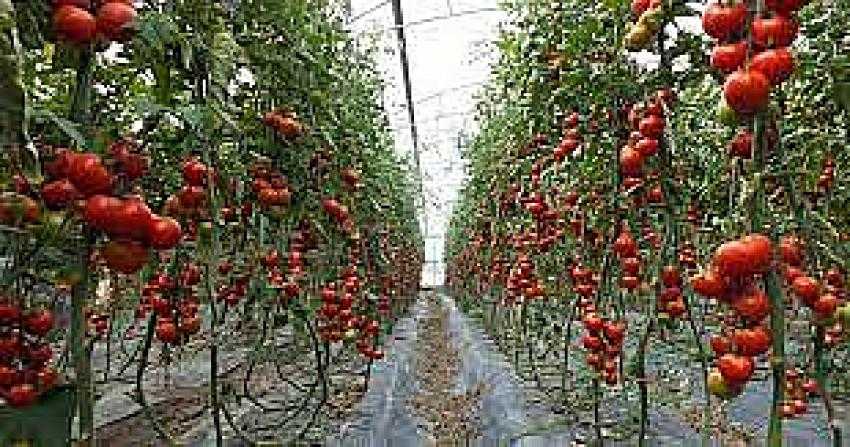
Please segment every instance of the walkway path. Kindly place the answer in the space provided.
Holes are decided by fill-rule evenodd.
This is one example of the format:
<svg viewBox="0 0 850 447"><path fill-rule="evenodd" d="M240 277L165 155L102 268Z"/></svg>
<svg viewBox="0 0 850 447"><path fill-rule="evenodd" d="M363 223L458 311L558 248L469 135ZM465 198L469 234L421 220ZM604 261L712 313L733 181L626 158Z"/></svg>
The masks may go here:
<svg viewBox="0 0 850 447"><path fill-rule="evenodd" d="M360 417L346 426L331 441L332 445L422 445L441 444L467 438L477 438L480 445L492 445L496 442L509 440L521 433L525 423L521 389L508 364L479 330L475 330L447 297L430 295L418 302L411 316L398 323L388 360L377 365L373 373L370 389L361 405Z"/></svg>

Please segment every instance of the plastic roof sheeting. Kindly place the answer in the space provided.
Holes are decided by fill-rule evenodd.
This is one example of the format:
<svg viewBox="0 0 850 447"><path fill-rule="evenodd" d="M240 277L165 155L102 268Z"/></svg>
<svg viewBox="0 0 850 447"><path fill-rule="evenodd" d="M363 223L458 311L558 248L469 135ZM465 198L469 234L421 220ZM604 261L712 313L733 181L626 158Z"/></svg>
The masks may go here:
<svg viewBox="0 0 850 447"><path fill-rule="evenodd" d="M419 141L421 167L423 179L424 210L421 225L426 238L426 270L423 276L424 285L442 285L444 275L444 248L447 223L457 191L464 176L464 166L458 149L463 139L473 133L474 95L488 78L490 66L498 56L491 44L497 36L498 24L506 18L505 12L498 10L497 0L400 0L404 17L411 82ZM378 63L386 84L384 99L395 134L398 153L412 155L413 147L391 2L383 0L351 0L350 28L362 39L374 38L382 50Z"/></svg>

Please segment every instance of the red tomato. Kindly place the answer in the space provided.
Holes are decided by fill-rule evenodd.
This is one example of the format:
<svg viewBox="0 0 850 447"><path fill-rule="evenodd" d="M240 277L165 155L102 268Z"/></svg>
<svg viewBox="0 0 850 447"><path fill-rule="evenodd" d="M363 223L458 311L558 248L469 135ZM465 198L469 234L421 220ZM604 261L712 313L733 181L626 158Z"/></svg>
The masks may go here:
<svg viewBox="0 0 850 447"><path fill-rule="evenodd" d="M718 368L721 374L726 381L733 384L741 384L749 380L752 375L755 366L752 358L733 354L723 354L718 361Z"/></svg>

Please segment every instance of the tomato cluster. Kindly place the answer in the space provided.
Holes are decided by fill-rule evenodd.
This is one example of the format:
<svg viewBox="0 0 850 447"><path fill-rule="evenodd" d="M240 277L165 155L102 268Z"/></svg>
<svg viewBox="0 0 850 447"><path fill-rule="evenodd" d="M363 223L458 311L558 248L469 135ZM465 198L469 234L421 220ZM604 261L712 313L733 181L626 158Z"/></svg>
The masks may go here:
<svg viewBox="0 0 850 447"><path fill-rule="evenodd" d="M303 124L299 120L295 112L287 109L280 109L268 112L262 117L263 124L272 129L279 135L287 139L294 139L304 134L305 130Z"/></svg>
<svg viewBox="0 0 850 447"><path fill-rule="evenodd" d="M360 298L363 286L355 267L349 266L343 270L339 278L323 285L320 292L322 305L319 311L320 333L323 339L332 342L339 342L345 339L357 338L356 347L363 356L374 360L383 358L383 351L372 346L371 340L378 335L380 324L378 320L370 318L365 314L363 306L367 303Z"/></svg>
<svg viewBox="0 0 850 447"><path fill-rule="evenodd" d="M86 45L98 38L119 42L125 41L132 35L136 14L132 0L106 0L93 2L89 0L53 0L53 20L54 30L58 38L63 41L79 45ZM93 6L97 6L96 15L92 13Z"/></svg>
<svg viewBox="0 0 850 447"><path fill-rule="evenodd" d="M785 391L787 398L781 408L781 415L785 418L791 418L803 415L808 412L808 397L819 394L819 387L817 383L814 379L804 377L798 369L788 368L785 372Z"/></svg>
<svg viewBox="0 0 850 447"><path fill-rule="evenodd" d="M113 175L99 155L91 153L77 153L67 149L57 149L55 158L44 167L51 180L46 181L41 187L41 197L46 207L51 210L61 210L71 207L75 212L78 199L84 201L79 209L84 220L91 229L105 232L111 239L100 249L100 254L110 269L127 274L136 272L147 262L150 247L161 250L173 248L180 240L182 233L180 226L174 219L153 214L141 197L134 195L121 198L112 195L117 183L134 180L144 174L147 164L143 157L129 151L126 142L120 141L110 148L118 169L118 175Z"/></svg>
<svg viewBox="0 0 850 447"><path fill-rule="evenodd" d="M795 236L786 236L780 241L779 248L780 255L784 265L783 271L786 282L795 296L803 305L811 310L817 325L829 326L825 332L825 342L832 347L841 337L845 329L850 328L850 321L846 317L848 306L846 299L847 294L845 288L844 274L837 268L831 268L822 275L824 284L812 277L806 274L804 265L805 253L802 241Z"/></svg>
<svg viewBox="0 0 850 447"><path fill-rule="evenodd" d="M564 120L564 132L561 140L558 145L553 149L553 157L557 162L561 162L568 156L572 155L579 147L583 140L582 136L578 128L580 120L580 115L576 112L571 112Z"/></svg>
<svg viewBox="0 0 850 447"><path fill-rule="evenodd" d="M354 231L354 224L349 209L346 205L342 204L335 198L326 198L322 200L322 207L325 213L326 213L347 232L350 233Z"/></svg>
<svg viewBox="0 0 850 447"><path fill-rule="evenodd" d="M56 150L56 154L54 160L45 166L45 171L52 180L44 183L41 189L41 196L46 208L53 210L61 210L72 204L80 198L85 199L98 194L111 194L114 188L115 178L109 171L100 156L93 153L78 153L67 149L61 148Z"/></svg>
<svg viewBox="0 0 850 447"><path fill-rule="evenodd" d="M715 394L724 397L735 396L743 390L743 386L751 377L755 368L754 358L767 352L770 348L771 334L763 323L771 311L768 296L757 286L755 278L772 268L773 247L769 238L760 234L752 234L723 244L715 251L711 266L690 280L694 291L706 297L717 299L729 305L732 311L726 320L727 325L721 334L713 336L710 341L711 347L717 358L717 369L710 377L711 388Z"/></svg>
<svg viewBox="0 0 850 447"><path fill-rule="evenodd" d="M771 88L787 80L794 71L795 64L793 55L787 47L794 41L799 27L792 14L804 5L804 0L778 1L766 1L767 11L763 15L754 17L748 22L747 6L744 2L714 3L708 6L702 15L702 23L705 33L718 40L710 59L712 67L727 75L723 86L725 106L739 116L747 116L764 109L768 104ZM749 23L749 40L745 39L746 27Z"/></svg>
<svg viewBox="0 0 850 447"><path fill-rule="evenodd" d="M583 346L587 350L586 359L587 364L601 374L606 383L610 385L616 384L618 380L618 361L621 353L626 331L625 322L605 319L594 312L589 311L585 308L585 314L582 320L586 332L581 341Z"/></svg>
<svg viewBox="0 0 850 447"><path fill-rule="evenodd" d="M637 19L636 24L630 24L623 42L626 49L631 50L639 50L647 46L653 37L660 31L663 21L664 12L663 7L663 2L660 0L632 0L631 5L632 12Z"/></svg>
<svg viewBox="0 0 850 447"><path fill-rule="evenodd" d="M535 267L532 259L526 253L521 253L517 255L514 267L510 270L506 285L507 292L506 301L510 303L519 302L521 297L527 300L532 300L544 297L544 288L540 280L535 273Z"/></svg>
<svg viewBox="0 0 850 447"><path fill-rule="evenodd" d="M177 280L164 272L159 272L152 276L143 287L140 302L135 315L137 319L145 318L151 311L156 315L155 330L154 334L159 341L169 344L176 344L186 341L190 336L199 332L201 328L201 320L198 314L200 305L199 300L194 292L194 287L199 283L201 278L200 269L194 263L185 263Z"/></svg>
<svg viewBox="0 0 850 447"><path fill-rule="evenodd" d="M257 197L257 200L264 209L286 207L292 199L292 193L286 180L280 172L271 166L271 160L263 159L258 161L251 167L250 174L254 178L251 183L251 189Z"/></svg>
<svg viewBox="0 0 850 447"><path fill-rule="evenodd" d="M665 119L666 108L671 106L673 99L672 93L668 90L660 90L643 104L636 104L628 108L628 121L631 127L632 131L626 144L621 148L619 158L620 172L624 175L623 187L629 189L642 184L643 168L646 161L658 153L660 141L663 137L666 124ZM655 193L656 197L653 201L662 201L663 197L660 187Z"/></svg>
<svg viewBox="0 0 850 447"><path fill-rule="evenodd" d="M632 291L636 290L640 284L640 274L641 262L638 251L637 244L627 226L624 225L614 242L613 249L620 260L621 264L621 277L620 284L622 288Z"/></svg>
<svg viewBox="0 0 850 447"><path fill-rule="evenodd" d="M54 329L54 317L51 311L44 309L24 309L17 300L4 296L0 301L0 396L12 407L24 407L34 404L40 395L57 385L58 374L50 364L54 357L54 353L46 336Z"/></svg>

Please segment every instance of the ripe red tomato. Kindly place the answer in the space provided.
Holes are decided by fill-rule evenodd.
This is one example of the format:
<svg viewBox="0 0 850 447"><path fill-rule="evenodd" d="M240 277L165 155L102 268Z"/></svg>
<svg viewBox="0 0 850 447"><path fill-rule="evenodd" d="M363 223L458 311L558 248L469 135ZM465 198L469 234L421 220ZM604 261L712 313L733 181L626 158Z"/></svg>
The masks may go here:
<svg viewBox="0 0 850 447"><path fill-rule="evenodd" d="M643 157L639 151L630 146L625 146L622 150L619 158L621 171L624 175L636 177L640 176L643 164Z"/></svg>
<svg viewBox="0 0 850 447"><path fill-rule="evenodd" d="M21 342L19 337L12 335L8 335L0 337L0 357L15 357L19 355L21 351Z"/></svg>
<svg viewBox="0 0 850 447"><path fill-rule="evenodd" d="M769 299L763 291L754 287L743 292L739 295L733 298L732 306L738 313L741 317L748 321L757 323L763 321L768 315L770 311L770 306Z"/></svg>
<svg viewBox="0 0 850 447"><path fill-rule="evenodd" d="M190 159L183 164L182 170L184 181L191 186L202 186L205 184L208 171L206 165L195 159Z"/></svg>
<svg viewBox="0 0 850 447"><path fill-rule="evenodd" d="M96 21L93 15L86 10L76 6L68 5L64 5L56 9L53 15L53 24L55 32L60 39L75 44L86 44L92 41L96 33Z"/></svg>
<svg viewBox="0 0 850 447"><path fill-rule="evenodd" d="M787 284L792 284L798 278L804 275L804 272L799 268L791 265L787 265L783 271L784 276Z"/></svg>
<svg viewBox="0 0 850 447"><path fill-rule="evenodd" d="M360 174L353 168L349 167L345 168L341 171L341 177L344 183L350 188L354 187L360 183Z"/></svg>
<svg viewBox="0 0 850 447"><path fill-rule="evenodd" d="M5 322L18 319L20 316L20 308L16 305L12 303L0 301L0 322Z"/></svg>
<svg viewBox="0 0 850 447"><path fill-rule="evenodd" d="M603 343L602 339L594 335L586 334L582 339L582 343L585 349L590 351L597 352L601 351L604 347L604 343Z"/></svg>
<svg viewBox="0 0 850 447"><path fill-rule="evenodd" d="M727 5L720 3L714 3L708 6L704 12L702 18L702 25L706 34L720 40L725 40L739 32L743 27L745 23L747 14L746 4L742 2L734 5Z"/></svg>
<svg viewBox="0 0 850 447"><path fill-rule="evenodd" d="M113 2L104 4L100 8L96 17L97 31L108 39L115 41L123 41L127 39L130 34L131 29L136 16L136 12L132 5L124 2Z"/></svg>
<svg viewBox="0 0 850 447"><path fill-rule="evenodd" d="M659 144L658 140L654 138L642 138L636 143L635 148L642 156L647 157L654 155L658 152Z"/></svg>
<svg viewBox="0 0 850 447"><path fill-rule="evenodd" d="M792 54L786 46L781 48L769 49L755 55L750 62L750 68L764 74L774 86L788 79L793 72L795 67L794 58Z"/></svg>
<svg viewBox="0 0 850 447"><path fill-rule="evenodd" d="M137 272L146 264L149 259L149 249L137 241L113 240L104 245L100 252L108 268L124 274L131 274Z"/></svg>
<svg viewBox="0 0 850 447"><path fill-rule="evenodd" d="M158 340L164 343L172 344L176 342L178 333L177 328L173 322L168 319L164 318L157 322L155 329L155 334Z"/></svg>
<svg viewBox="0 0 850 447"><path fill-rule="evenodd" d="M152 248L160 250L167 250L176 246L179 242L182 236L182 231L178 222L172 218L168 217L164 217L153 215L149 222L147 241Z"/></svg>
<svg viewBox="0 0 850 447"><path fill-rule="evenodd" d="M746 42L737 42L728 44L719 44L713 48L710 59L710 63L713 68L725 73L730 73L739 69L745 62L747 55L747 46Z"/></svg>
<svg viewBox="0 0 850 447"><path fill-rule="evenodd" d="M820 289L818 282L814 279L808 276L800 276L793 281L791 287L794 292L805 304L810 305L814 304L819 297Z"/></svg>
<svg viewBox="0 0 850 447"><path fill-rule="evenodd" d="M718 272L725 277L734 278L739 278L751 273L748 247L741 240L734 240L725 243L718 247L714 255L714 263L717 267Z"/></svg>
<svg viewBox="0 0 850 447"><path fill-rule="evenodd" d="M84 212L84 220L94 229L104 230L113 224L113 215L123 206L123 202L119 199L114 197L102 195L94 195L87 200Z"/></svg>
<svg viewBox="0 0 850 447"><path fill-rule="evenodd" d="M112 177L103 165L99 156L91 153L74 154L70 159L68 167L68 178L85 198L97 194L109 194L112 189Z"/></svg>
<svg viewBox="0 0 850 447"><path fill-rule="evenodd" d="M631 5L631 9L634 15L637 17L641 16L649 7L650 0L632 0Z"/></svg>
<svg viewBox="0 0 850 447"><path fill-rule="evenodd" d="M198 186L186 185L180 191L177 196L179 204L179 207L185 210L192 210L201 206L206 198L205 191L202 187Z"/></svg>
<svg viewBox="0 0 850 447"><path fill-rule="evenodd" d="M644 137L657 139L662 137L665 126L665 120L661 116L655 115L648 115L639 122L639 130Z"/></svg>
<svg viewBox="0 0 850 447"><path fill-rule="evenodd" d="M663 284L667 287L678 287L681 283L681 278L679 270L676 266L668 265L663 268L661 276Z"/></svg>
<svg viewBox="0 0 850 447"><path fill-rule="evenodd" d="M752 157L753 135L749 130L741 130L729 144L729 149L730 155L748 159Z"/></svg>
<svg viewBox="0 0 850 447"><path fill-rule="evenodd" d="M25 321L25 328L30 333L39 336L44 336L54 327L54 317L52 312L48 310L42 309L43 310L38 310L28 315Z"/></svg>
<svg viewBox="0 0 850 447"><path fill-rule="evenodd" d="M808 3L808 0L765 0L765 6L779 15L787 16L795 11L799 10L803 6Z"/></svg>
<svg viewBox="0 0 850 447"><path fill-rule="evenodd" d="M606 339L610 342L615 345L619 345L623 341L625 334L626 328L624 324L620 322L609 322L604 323L603 331Z"/></svg>
<svg viewBox="0 0 850 447"><path fill-rule="evenodd" d="M64 209L70 203L76 199L79 193L75 187L66 179L61 179L45 184L42 188L41 195L45 205L49 209L54 211Z"/></svg>
<svg viewBox="0 0 850 447"><path fill-rule="evenodd" d="M808 379L802 384L802 388L806 393L811 394L817 394L819 389L819 387L817 383L814 379Z"/></svg>
<svg viewBox="0 0 850 447"><path fill-rule="evenodd" d="M680 296L679 298L672 301L668 302L665 310L671 317L676 318L680 317L686 313L687 309L683 300Z"/></svg>
<svg viewBox="0 0 850 447"><path fill-rule="evenodd" d="M58 372L54 369L50 367L44 367L39 369L36 376L38 385L40 390L44 391L54 387L58 380L59 376Z"/></svg>
<svg viewBox="0 0 850 447"><path fill-rule="evenodd" d="M710 345L712 350L717 357L721 356L730 352L732 348L732 344L728 337L723 336L719 335L715 335L710 338Z"/></svg>
<svg viewBox="0 0 850 447"><path fill-rule="evenodd" d="M38 397L38 394L34 386L30 384L19 384L11 387L9 391L7 401L9 405L15 408L27 407L35 403Z"/></svg>
<svg viewBox="0 0 850 447"><path fill-rule="evenodd" d="M728 75L724 84L724 97L729 107L736 112L746 114L753 113L762 110L767 104L769 100L770 90L770 81L762 72L751 69L740 69Z"/></svg>
<svg viewBox="0 0 850 447"><path fill-rule="evenodd" d="M191 316L187 317L183 317L180 321L180 326L179 328L182 333L190 335L195 334L199 332L201 327L201 319L197 316Z"/></svg>
<svg viewBox="0 0 850 447"><path fill-rule="evenodd" d="M0 387L8 387L14 384L17 376L17 371L10 366L0 364Z"/></svg>
<svg viewBox="0 0 850 447"><path fill-rule="evenodd" d="M754 361L749 357L728 353L721 356L718 362L718 369L725 380L733 384L741 384L749 380L754 370Z"/></svg>
<svg viewBox="0 0 850 447"><path fill-rule="evenodd" d="M769 18L755 18L752 23L751 28L751 35L753 43L760 48L785 47L790 46L796 37L799 27L798 23L792 18L780 15L777 15Z"/></svg>
<svg viewBox="0 0 850 447"><path fill-rule="evenodd" d="M43 366L49 362L53 356L53 352L49 344L43 343L35 346L31 345L28 347L28 351L25 353L30 362L30 366L39 367Z"/></svg>
<svg viewBox="0 0 850 447"><path fill-rule="evenodd" d="M586 330L593 334L597 334L603 329L604 323L602 319L597 314L591 313L586 315L583 319L583 323Z"/></svg>
<svg viewBox="0 0 850 447"><path fill-rule="evenodd" d="M633 290L637 289L640 284L640 279L635 276L624 276L621 280L621 286L628 290Z"/></svg>
<svg viewBox="0 0 850 447"><path fill-rule="evenodd" d="M578 125L580 120L580 116L578 112L572 112L565 118L564 123L564 127L569 128L576 128ZM637 0L640 1L642 0Z"/></svg>
<svg viewBox="0 0 850 447"><path fill-rule="evenodd" d="M139 154L131 154L126 155L123 160L120 161L121 168L128 179L132 181L143 176L147 170L148 166L147 160Z"/></svg>
<svg viewBox="0 0 850 447"><path fill-rule="evenodd" d="M780 240L779 249L782 260L786 263L793 266L801 266L803 259L803 251L800 240L794 236L785 236Z"/></svg>
<svg viewBox="0 0 850 447"><path fill-rule="evenodd" d="M641 264L640 260L636 257L627 257L622 260L622 268L624 273L631 276L635 276L639 273Z"/></svg>
<svg viewBox="0 0 850 447"><path fill-rule="evenodd" d="M838 306L838 300L836 296L832 294L822 294L812 305L812 310L816 313L819 318L827 318L832 316L835 312Z"/></svg>
<svg viewBox="0 0 850 447"><path fill-rule="evenodd" d="M637 254L637 244L629 231L623 230L619 235L615 241L613 247L614 251L622 258L629 257L635 257Z"/></svg>
<svg viewBox="0 0 850 447"><path fill-rule="evenodd" d="M107 233L111 236L120 238L127 237L140 241L146 240L152 217L151 211L141 198L137 196L133 196L124 200L121 207L115 210L111 215L111 220L110 224L106 229Z"/></svg>
<svg viewBox="0 0 850 447"><path fill-rule="evenodd" d="M770 346L771 336L767 329L762 326L756 326L755 328L749 329L739 329L735 331L734 340L740 354L750 356L754 356L766 353Z"/></svg>
<svg viewBox="0 0 850 447"><path fill-rule="evenodd" d="M773 252L771 240L766 236L759 234L751 234L742 238L741 242L745 245L750 265L749 269L750 273L761 273L767 270L770 266Z"/></svg>
<svg viewBox="0 0 850 447"><path fill-rule="evenodd" d="M286 116L280 118L276 123L276 130L281 133L284 137L291 139L300 136L303 131L303 127L301 123L296 119L292 116Z"/></svg>
<svg viewBox="0 0 850 447"><path fill-rule="evenodd" d="M67 178L71 159L76 156L76 153L66 148L57 149L53 160L45 164L44 170L51 178L56 179Z"/></svg>

